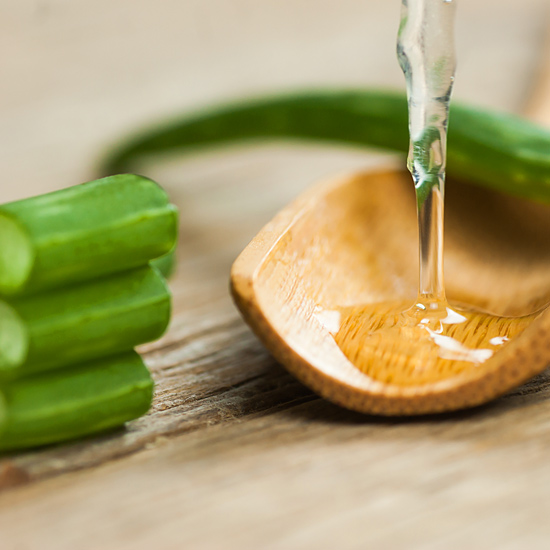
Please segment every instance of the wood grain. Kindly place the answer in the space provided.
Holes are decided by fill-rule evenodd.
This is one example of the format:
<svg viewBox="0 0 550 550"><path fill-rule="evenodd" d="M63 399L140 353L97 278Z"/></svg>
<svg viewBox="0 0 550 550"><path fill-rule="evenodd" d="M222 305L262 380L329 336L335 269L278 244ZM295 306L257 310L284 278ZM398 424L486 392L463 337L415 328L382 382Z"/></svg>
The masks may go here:
<svg viewBox="0 0 550 550"><path fill-rule="evenodd" d="M546 512L550 504L549 450L550 379L547 371L491 405L435 419L381 420L350 413L318 398L279 367L242 322L228 295L230 264L253 236L276 212L312 182L333 174L365 168L373 158L362 153L291 145L235 150L141 168L166 186L182 210L179 270L173 282L176 306L172 327L166 337L144 350L158 387L151 415L130 424L126 430L81 442L1 458L0 548L4 550L186 548L200 549L377 548L546 548L550 531ZM10 200L92 179L100 151L127 130L181 109L232 96L319 83L402 86L402 79L393 55L398 2L349 0L339 2L226 0L188 1L121 0L16 2L1 0L0 41L1 46L0 158L3 172L0 200ZM547 0L461 0L458 37L461 55L455 96L511 110L521 109L537 64Z"/></svg>

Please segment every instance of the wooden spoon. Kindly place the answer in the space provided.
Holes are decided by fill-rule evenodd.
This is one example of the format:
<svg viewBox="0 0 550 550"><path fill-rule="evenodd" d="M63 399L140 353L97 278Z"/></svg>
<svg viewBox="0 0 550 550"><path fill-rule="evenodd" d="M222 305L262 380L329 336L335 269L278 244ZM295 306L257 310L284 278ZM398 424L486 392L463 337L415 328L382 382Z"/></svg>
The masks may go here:
<svg viewBox="0 0 550 550"><path fill-rule="evenodd" d="M518 336L477 369L464 375L433 383L406 386L382 383L367 376L349 361L334 340L331 313L343 306L357 306L390 300L408 300L412 305L417 291L417 233L414 192L409 173L397 170L386 170L347 177L316 186L277 215L252 241L234 263L231 278L234 298L245 319L277 360L306 385L327 399L353 410L386 415L430 413L458 409L483 403L522 383L544 369L550 358L550 308L544 311ZM447 198L445 256L447 293L450 300L467 303L500 315L528 315L550 305L550 208L456 182L448 182Z"/></svg>
<svg viewBox="0 0 550 550"><path fill-rule="evenodd" d="M521 384L545 368L550 359L550 208L451 180L447 186L445 246L445 268L447 295L450 301L466 303L502 316L526 316L523 330L479 367L445 379L406 385L378 380L365 374L351 362L337 344L334 325L341 307L350 308L394 300L414 303L418 284L417 229L414 190L410 175L404 170L392 168L341 178L315 186L276 216L251 242L234 263L231 276L231 285L234 298L245 319L275 358L300 380L320 395L344 407L361 412L385 415L412 415L454 410L482 404ZM547 112L546 104L539 101L538 112Z"/></svg>

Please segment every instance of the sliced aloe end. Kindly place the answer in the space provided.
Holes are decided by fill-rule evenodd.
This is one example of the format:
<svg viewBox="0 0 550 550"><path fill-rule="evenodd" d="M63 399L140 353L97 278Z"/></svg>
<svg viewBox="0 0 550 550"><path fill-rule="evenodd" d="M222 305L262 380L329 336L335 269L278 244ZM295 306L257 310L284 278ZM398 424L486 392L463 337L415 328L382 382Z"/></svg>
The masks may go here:
<svg viewBox="0 0 550 550"><path fill-rule="evenodd" d="M24 363L28 352L29 342L29 336L24 322L21 318L11 306L0 300L0 378L7 376L8 377L20 366Z"/></svg>
<svg viewBox="0 0 550 550"><path fill-rule="evenodd" d="M0 211L0 294L9 295L17 293L25 284L29 278L34 264L34 254L30 239L25 229L17 220Z"/></svg>

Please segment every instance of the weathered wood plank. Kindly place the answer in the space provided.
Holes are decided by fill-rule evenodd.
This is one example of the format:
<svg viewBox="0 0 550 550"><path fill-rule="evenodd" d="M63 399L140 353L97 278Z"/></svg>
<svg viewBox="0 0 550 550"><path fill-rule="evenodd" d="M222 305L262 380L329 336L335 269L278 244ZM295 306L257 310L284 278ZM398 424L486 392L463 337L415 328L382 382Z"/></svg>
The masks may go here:
<svg viewBox="0 0 550 550"><path fill-rule="evenodd" d="M437 419L381 420L346 412L318 399L269 414L254 415L245 420L210 427L164 443L128 459L108 464L88 473L71 474L18 490L0 504L2 523L1 540L25 540L32 547L65 549L77 543L80 531L89 534L88 547L121 548L144 548L163 540L195 548L221 548L225 537L232 537L228 547L302 548L314 540L329 547L338 543L354 549L369 543L383 547L422 547L414 541L428 542L424 537L427 530L433 547L459 548L473 537L489 536L496 547L517 548L520 542L535 544L550 534L544 514L550 499L547 489L550 480L545 458L549 443L548 420L550 406L547 373L530 385L529 395L515 394L483 409ZM52 517L71 517L71 528L60 531L47 529Z"/></svg>

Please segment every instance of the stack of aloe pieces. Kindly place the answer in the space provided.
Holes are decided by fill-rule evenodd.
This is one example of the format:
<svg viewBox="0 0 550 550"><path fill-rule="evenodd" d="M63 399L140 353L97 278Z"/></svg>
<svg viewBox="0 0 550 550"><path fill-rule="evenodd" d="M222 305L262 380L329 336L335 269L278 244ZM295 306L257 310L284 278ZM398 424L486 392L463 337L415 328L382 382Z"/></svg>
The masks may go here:
<svg viewBox="0 0 550 550"><path fill-rule="evenodd" d="M0 450L24 448L66 440L116 427L147 412L152 400L153 381L140 356L133 350L137 345L157 339L167 328L171 312L171 297L163 275L157 266L165 265L165 257L175 246L177 235L177 211L161 188L151 180L133 175L117 175L48 194L0 206Z"/></svg>

